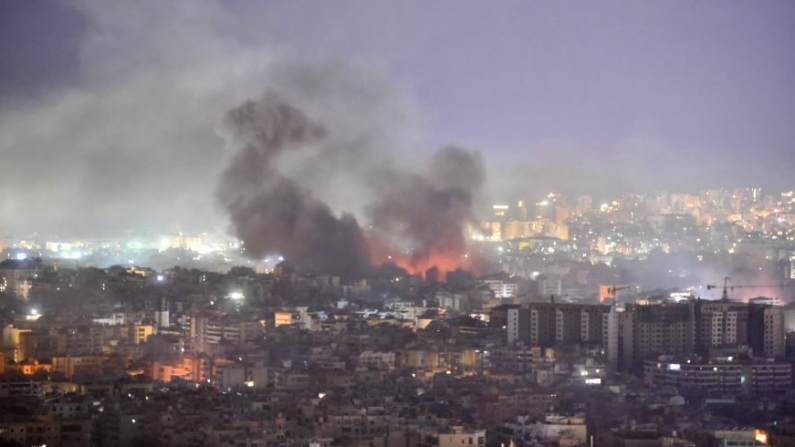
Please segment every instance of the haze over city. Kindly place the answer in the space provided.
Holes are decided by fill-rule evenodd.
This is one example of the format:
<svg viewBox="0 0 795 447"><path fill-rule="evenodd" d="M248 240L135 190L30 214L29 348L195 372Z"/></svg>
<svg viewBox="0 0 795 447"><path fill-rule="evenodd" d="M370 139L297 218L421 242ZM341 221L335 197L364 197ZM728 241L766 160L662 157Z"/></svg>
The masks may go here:
<svg viewBox="0 0 795 447"><path fill-rule="evenodd" d="M0 446L537 447L795 446L795 38L795 3L789 0L608 1L462 1L0 0Z"/></svg>
<svg viewBox="0 0 795 447"><path fill-rule="evenodd" d="M339 145L360 145L359 152L419 170L437 148L453 144L480 151L487 167L486 197L497 202L560 191L601 196L658 190L693 192L707 188L752 186L784 190L794 166L793 141L795 55L789 50L795 31L792 2L669 2L657 4L623 2L577 5L548 2L502 2L492 5L410 2L395 4L353 2L345 4L222 2L111 4L104 2L11 2L3 5L0 83L0 143L5 161L2 166L3 207L2 231L15 235L30 231L85 235L98 231L225 227L227 218L214 199L214 187L228 154L216 129L226 111L271 89L324 122ZM332 187L322 187L335 212L353 212L362 219L367 186L334 177ZM319 166L306 167L309 187L317 190Z"/></svg>

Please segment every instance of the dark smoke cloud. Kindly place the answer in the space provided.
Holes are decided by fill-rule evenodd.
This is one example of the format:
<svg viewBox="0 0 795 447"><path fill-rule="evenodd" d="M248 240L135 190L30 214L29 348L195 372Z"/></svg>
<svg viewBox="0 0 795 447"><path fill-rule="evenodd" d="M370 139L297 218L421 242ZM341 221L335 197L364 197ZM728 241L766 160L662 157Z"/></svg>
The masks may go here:
<svg viewBox="0 0 795 447"><path fill-rule="evenodd" d="M421 265L433 255L450 256L460 256L466 249L464 225L475 218L472 211L475 197L482 185L485 177L482 161L478 153L451 146L439 151L433 156L427 174L402 177L395 175L391 184L385 184L378 201L368 209L374 228L381 237L394 240L407 246L412 263Z"/></svg>
<svg viewBox="0 0 795 447"><path fill-rule="evenodd" d="M224 121L222 130L232 142L242 145L222 174L217 194L220 201L229 213L236 235L243 240L248 254L259 259L270 251L276 250L306 269L349 277L360 274L369 265L364 237L355 217L349 214L336 217L328 206L316 199L294 181L285 177L272 165L273 159L285 150L297 149L317 143L327 133L321 125L310 120L299 110L285 103L271 93L256 102L249 101L229 112Z"/></svg>
<svg viewBox="0 0 795 447"><path fill-rule="evenodd" d="M257 101L248 101L228 113L219 130L235 151L219 182L217 197L229 215L236 236L243 240L248 254L256 259L276 250L301 268L317 272L334 274L349 278L363 275L371 268L375 250L407 255L406 267L424 269L435 265L438 259L445 259L443 267L458 266L454 263L466 251L465 224L474 219L472 209L474 200L485 178L480 154L455 147L445 147L433 156L425 172L413 173L388 160L362 151L376 152L380 148L359 144L352 146L327 142L335 131L306 116L304 112L270 92ZM373 230L367 236L352 213L337 214L302 183L307 171L300 166L312 163L318 157L328 161L324 173L336 178L348 172L359 172L363 177L351 180L371 187L370 202L365 208ZM345 151L361 154L358 170L347 170L349 164L332 162L345 159ZM305 151L314 157L293 156L290 169L284 169L279 159ZM376 182L373 172L378 172L381 178Z"/></svg>

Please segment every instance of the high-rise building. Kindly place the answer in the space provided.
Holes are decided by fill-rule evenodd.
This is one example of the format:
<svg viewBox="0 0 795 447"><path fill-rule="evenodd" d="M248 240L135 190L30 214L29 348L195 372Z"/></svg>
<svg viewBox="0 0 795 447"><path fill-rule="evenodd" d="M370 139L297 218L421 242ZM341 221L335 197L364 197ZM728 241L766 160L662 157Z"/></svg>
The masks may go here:
<svg viewBox="0 0 795 447"><path fill-rule="evenodd" d="M168 299L165 297L161 297L158 308L154 313L154 318L157 329L164 329L170 327L169 314L169 308Z"/></svg>
<svg viewBox="0 0 795 447"><path fill-rule="evenodd" d="M264 330L261 321L230 320L208 312L198 312L191 315L189 332L192 345L192 350L196 353L211 353L220 346L222 340L235 344L245 343L259 338Z"/></svg>
<svg viewBox="0 0 795 447"><path fill-rule="evenodd" d="M501 237L503 240L507 240L523 238L530 236L528 229L527 223L522 221L514 220L510 220L502 224L502 233Z"/></svg>
<svg viewBox="0 0 795 447"><path fill-rule="evenodd" d="M539 218L543 218L551 220L554 220L555 214L555 204L546 198L545 200L540 201L535 204L535 217Z"/></svg>
<svg viewBox="0 0 795 447"><path fill-rule="evenodd" d="M497 204L492 207L494 217L499 220L503 220L509 216L510 206L508 205Z"/></svg>
<svg viewBox="0 0 795 447"><path fill-rule="evenodd" d="M8 259L0 262L0 292L5 292L17 297L27 300L32 284L31 279L42 269L41 260L23 259Z"/></svg>
<svg viewBox="0 0 795 447"><path fill-rule="evenodd" d="M499 279L491 279L489 280L483 280L482 283L488 286L490 290L494 293L494 297L498 299L507 299L516 297L518 294L518 283L514 281L507 281Z"/></svg>
<svg viewBox="0 0 795 447"><path fill-rule="evenodd" d="M748 307L749 311L748 324L748 345L755 356L780 357L785 355L786 345L785 310L779 306L771 306L759 304L750 304Z"/></svg>
<svg viewBox="0 0 795 447"><path fill-rule="evenodd" d="M784 316L785 333L795 332L795 306L789 305L783 308Z"/></svg>
<svg viewBox="0 0 795 447"><path fill-rule="evenodd" d="M527 205L525 201L523 200L518 200L515 215L516 219L520 220L521 221L526 221L528 217Z"/></svg>
<svg viewBox="0 0 795 447"><path fill-rule="evenodd" d="M593 197L588 195L584 196L579 196L576 200L575 214L580 215L586 214L592 211L593 207Z"/></svg>
<svg viewBox="0 0 795 447"><path fill-rule="evenodd" d="M619 336L619 316L614 306L606 306L598 304L582 304L547 302L549 303L534 303L521 307L508 309L508 344L513 345L537 346L543 348L570 345L584 345L601 346L605 351L608 373L616 372L619 362L620 351Z"/></svg>
<svg viewBox="0 0 795 447"><path fill-rule="evenodd" d="M537 278L538 292L539 296L544 298L557 297L561 297L562 291L562 282L560 277L555 275L542 275Z"/></svg>
<svg viewBox="0 0 795 447"><path fill-rule="evenodd" d="M696 300L679 303L666 303L639 305L630 303L620 316L621 336L621 364L624 369L636 368L642 362L661 355L682 355L697 354L708 356L713 352L729 349L751 348L754 357L779 357L786 354L786 313L783 307L741 302Z"/></svg>
<svg viewBox="0 0 795 447"><path fill-rule="evenodd" d="M665 303L641 305L628 304L625 311L621 316L622 320L621 338L622 350L621 361L623 369L631 369L641 364L642 361L665 354L671 355L691 354L694 350L695 329L694 316L694 302L684 303Z"/></svg>
<svg viewBox="0 0 795 447"><path fill-rule="evenodd" d="M608 340L612 336L618 338L617 319L614 314L611 318L611 306L591 304L580 304L553 302L533 303L519 308L508 309L508 344L514 344L521 343L527 346L552 347L565 345L584 344L600 345L606 347L617 346L617 341Z"/></svg>
<svg viewBox="0 0 795 447"><path fill-rule="evenodd" d="M740 346L748 346L748 304L730 301L715 301L697 300L694 305L695 327L695 351L703 355L707 355L711 349L729 348Z"/></svg>
<svg viewBox="0 0 795 447"><path fill-rule="evenodd" d="M571 214L570 208L566 206L560 205L556 205L554 213L554 219L556 226L560 227L564 225L569 218Z"/></svg>

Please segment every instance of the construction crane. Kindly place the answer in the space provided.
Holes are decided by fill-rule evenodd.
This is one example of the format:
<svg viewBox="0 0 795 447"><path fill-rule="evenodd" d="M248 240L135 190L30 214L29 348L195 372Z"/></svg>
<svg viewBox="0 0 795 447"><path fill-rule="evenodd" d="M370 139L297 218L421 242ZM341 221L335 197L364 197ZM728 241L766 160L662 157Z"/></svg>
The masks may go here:
<svg viewBox="0 0 795 447"><path fill-rule="evenodd" d="M724 301L728 301L728 284L731 280L731 278L727 276L724 279L721 298ZM708 285L706 286L707 290L711 290L717 288L717 286L713 285ZM735 287L732 287L732 291L733 289Z"/></svg>
<svg viewBox="0 0 795 447"><path fill-rule="evenodd" d="M613 285L615 286L609 287L607 289L607 294L611 297L612 301L612 305L616 305L616 300L617 292L624 290L631 289L635 287L631 285L617 286Z"/></svg>
<svg viewBox="0 0 795 447"><path fill-rule="evenodd" d="M729 297L728 298L729 292L735 289L756 288L780 288L795 287L795 283L789 284L776 284L754 285L729 285L731 278L727 276L724 279L721 296L721 301L728 301ZM706 285L707 290L717 289L720 286L712 285Z"/></svg>
<svg viewBox="0 0 795 447"><path fill-rule="evenodd" d="M609 295L610 295L615 299L617 292L633 288L634 286L629 285L625 285L623 286L616 286L608 287L607 291Z"/></svg>

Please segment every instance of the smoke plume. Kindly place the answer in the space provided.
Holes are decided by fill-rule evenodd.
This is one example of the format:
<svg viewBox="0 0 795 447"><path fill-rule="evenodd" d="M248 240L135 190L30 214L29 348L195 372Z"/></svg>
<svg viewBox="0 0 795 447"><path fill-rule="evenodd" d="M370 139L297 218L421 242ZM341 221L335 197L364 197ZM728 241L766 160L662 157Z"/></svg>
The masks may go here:
<svg viewBox="0 0 795 447"><path fill-rule="evenodd" d="M398 261L407 269L422 272L435 266L444 271L450 271L462 265L466 250L466 243L463 224L474 220L472 208L475 197L482 185L484 178L484 172L479 154L451 146L438 151L433 157L425 175L412 175L396 178L384 186L378 201L370 207L369 212L373 227L379 236L402 248L408 257Z"/></svg>
<svg viewBox="0 0 795 447"><path fill-rule="evenodd" d="M228 214L235 233L244 243L248 255L257 259L275 250L305 270L339 275L348 278L362 276L375 264L391 262L413 272L424 273L428 268L436 267L442 272L461 267L468 256L466 250L465 225L474 218L472 210L474 200L485 179L480 154L455 147L446 147L435 154L424 172L412 172L395 160L373 156L362 151L377 152L380 148L359 144L354 148L329 141L336 130L311 118L273 92L268 92L256 101L248 101L227 113L218 131L235 151L221 176L216 195ZM338 213L304 185L305 167L313 165L318 158L327 160L323 173L332 179L351 173L350 182L369 191L369 203L365 205L365 216L369 221L369 231L365 231L351 212ZM345 160L350 163L350 157L326 153L355 151L361 161L356 169L332 160ZM313 155L304 157L293 155L302 152ZM305 184L317 184L317 178Z"/></svg>
<svg viewBox="0 0 795 447"><path fill-rule="evenodd" d="M232 142L241 143L241 149L236 153L223 173L218 190L218 197L229 213L237 235L243 240L248 254L253 257L263 257L268 251L276 250L308 269L336 274L348 277L360 273L368 264L362 231L354 217L348 213L337 218L327 205L319 201L294 181L281 175L272 164L273 159L285 150L299 149L317 142L327 133L321 125L310 120L299 110L279 100L275 95L269 94L257 102L249 101L229 112L222 126L222 130Z"/></svg>

